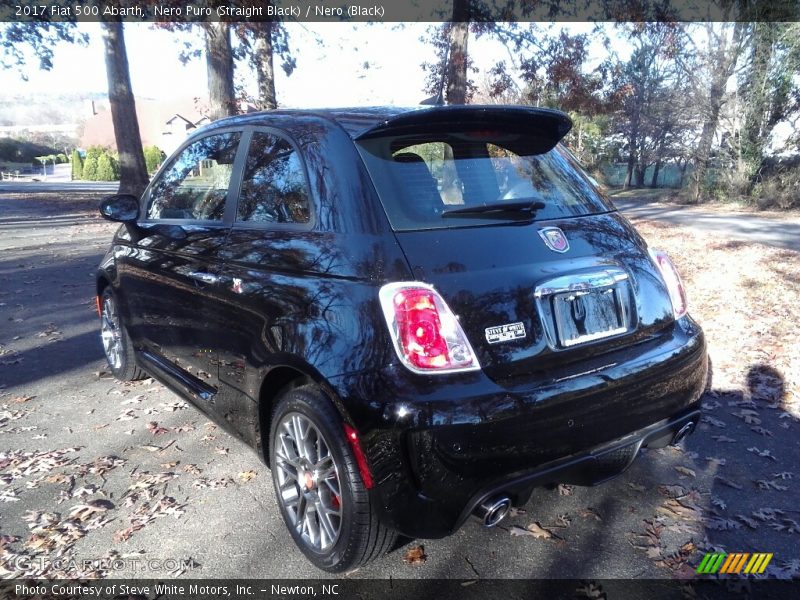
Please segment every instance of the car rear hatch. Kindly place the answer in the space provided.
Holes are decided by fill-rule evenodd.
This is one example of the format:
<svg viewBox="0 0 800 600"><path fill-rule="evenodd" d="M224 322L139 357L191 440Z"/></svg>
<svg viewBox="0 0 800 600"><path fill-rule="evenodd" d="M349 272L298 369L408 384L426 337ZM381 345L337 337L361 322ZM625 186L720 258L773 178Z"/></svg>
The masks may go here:
<svg viewBox="0 0 800 600"><path fill-rule="evenodd" d="M455 313L486 375L503 386L512 387L568 375L580 361L652 338L672 322L671 299L642 239L597 189L567 150L557 144L570 128L569 118L557 111L516 107L438 107L436 108L403 113L361 134L355 140L416 280L431 284Z"/></svg>

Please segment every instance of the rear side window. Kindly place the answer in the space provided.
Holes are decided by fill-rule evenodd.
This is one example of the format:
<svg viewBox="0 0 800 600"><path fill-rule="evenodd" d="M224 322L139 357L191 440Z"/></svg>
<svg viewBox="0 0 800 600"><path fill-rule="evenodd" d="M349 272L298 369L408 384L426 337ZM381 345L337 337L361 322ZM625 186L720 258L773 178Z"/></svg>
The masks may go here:
<svg viewBox="0 0 800 600"><path fill-rule="evenodd" d="M479 225L498 222L498 218L490 213L443 217L442 212L452 209L526 201L542 203L543 207L536 212L536 220L543 220L600 213L613 210L567 151L559 146L543 154L536 152L537 143L522 135L507 131L471 131L442 134L391 136L361 140L357 144L392 225L395 230L431 229Z"/></svg>
<svg viewBox="0 0 800 600"><path fill-rule="evenodd" d="M226 200L233 169L233 164L240 138L240 132L231 132L206 137L192 143L178 154L167 169L152 186L147 211L147 219L188 219L206 221L223 221Z"/></svg>
<svg viewBox="0 0 800 600"><path fill-rule="evenodd" d="M308 188L302 163L295 149L287 140L271 133L253 132L247 157L237 210L237 221L255 223L308 223L310 217Z"/></svg>

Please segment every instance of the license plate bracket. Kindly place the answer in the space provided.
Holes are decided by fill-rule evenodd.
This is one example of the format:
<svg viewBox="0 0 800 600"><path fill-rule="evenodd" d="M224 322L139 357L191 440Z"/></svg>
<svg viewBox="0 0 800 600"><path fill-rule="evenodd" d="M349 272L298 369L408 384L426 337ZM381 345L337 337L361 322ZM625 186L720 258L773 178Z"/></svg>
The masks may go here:
<svg viewBox="0 0 800 600"><path fill-rule="evenodd" d="M608 265L600 271L582 271L557 277L543 282L535 288L535 297L548 345L557 351L628 333L633 329L636 321L635 308L629 276L623 268Z"/></svg>
<svg viewBox="0 0 800 600"><path fill-rule="evenodd" d="M565 348L625 333L627 329L624 319L624 313L617 289L613 285L609 287L557 294L552 297L558 343Z"/></svg>

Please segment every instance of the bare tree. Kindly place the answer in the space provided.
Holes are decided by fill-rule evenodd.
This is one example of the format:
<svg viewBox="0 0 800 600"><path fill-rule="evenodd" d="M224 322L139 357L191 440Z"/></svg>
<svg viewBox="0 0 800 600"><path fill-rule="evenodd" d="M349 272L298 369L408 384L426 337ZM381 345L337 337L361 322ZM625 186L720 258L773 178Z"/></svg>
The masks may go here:
<svg viewBox="0 0 800 600"><path fill-rule="evenodd" d="M694 202L699 202L711 155L714 137L718 128L722 108L727 99L726 90L727 84L734 72L742 47L744 27L742 23L730 24L721 24L709 23L704 25L706 37L705 48L691 48L692 52L683 53L680 62L683 74L692 83L695 109L700 111L702 130L694 154L694 170L690 176L689 197Z"/></svg>
<svg viewBox="0 0 800 600"><path fill-rule="evenodd" d="M139 196L144 190L149 180L144 156L130 77L122 23L103 21L102 26L108 84L108 94L120 167L120 181L119 192Z"/></svg>

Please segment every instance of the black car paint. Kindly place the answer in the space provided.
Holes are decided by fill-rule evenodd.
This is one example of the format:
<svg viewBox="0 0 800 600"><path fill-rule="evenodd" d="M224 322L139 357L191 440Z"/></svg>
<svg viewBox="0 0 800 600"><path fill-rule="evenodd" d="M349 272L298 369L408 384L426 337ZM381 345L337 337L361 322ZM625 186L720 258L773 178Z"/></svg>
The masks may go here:
<svg viewBox="0 0 800 600"><path fill-rule="evenodd" d="M696 410L705 383L707 363L703 333L688 315L674 322L667 293L639 235L611 205L605 214L520 224L515 222L423 232L393 232L351 138L392 118L397 108L353 111L281 112L235 117L203 129L197 136L224 129L243 131L241 156L253 129L279 130L299 148L305 162L313 205L310 224L262 226L233 224L230 205L221 224L146 221L121 226L98 272L98 290L110 284L119 297L122 314L145 369L265 455L264 438L275 394L296 377L318 383L334 403L344 420L358 431L373 477L383 519L406 536L439 537L456 530L478 499L503 489L522 502L531 484L570 479L591 484L594 478L565 467L544 476L549 467L580 462L596 448L641 431L640 443L656 422L673 434ZM628 270L637 292L635 333L560 352L547 346L531 294L538 282L568 270L581 270L614 264ZM405 369L397 360L376 293L385 282L414 280L432 283L459 317L483 370L461 374L417 375ZM483 342L485 327L522 320L528 333L523 339L491 346ZM571 252L561 256L547 249L536 233L543 226L559 226L570 240ZM235 202L236 176L227 202Z"/></svg>

